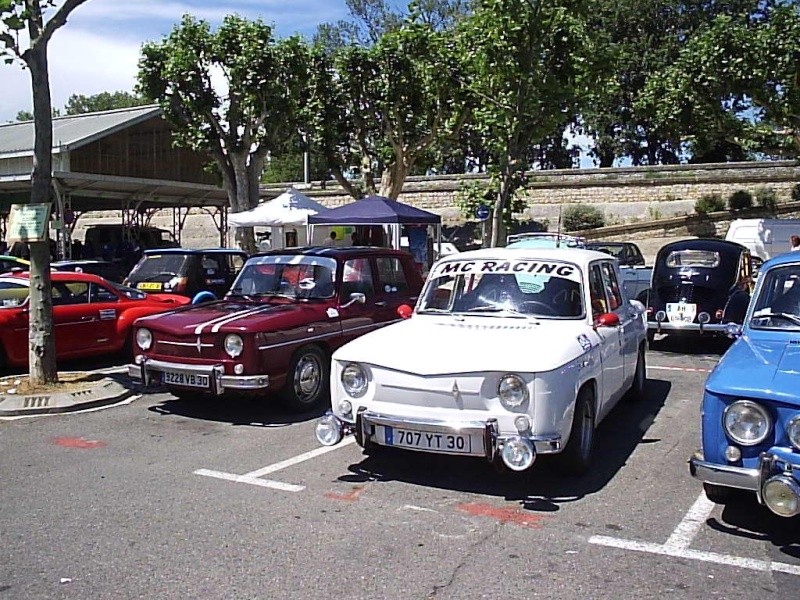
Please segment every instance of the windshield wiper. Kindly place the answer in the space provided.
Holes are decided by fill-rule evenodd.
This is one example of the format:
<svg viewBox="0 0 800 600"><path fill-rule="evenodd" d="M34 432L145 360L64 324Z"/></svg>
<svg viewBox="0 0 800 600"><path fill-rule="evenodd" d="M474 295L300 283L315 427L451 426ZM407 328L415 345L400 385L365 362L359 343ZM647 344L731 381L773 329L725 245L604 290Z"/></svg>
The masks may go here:
<svg viewBox="0 0 800 600"><path fill-rule="evenodd" d="M782 318L791 322L797 325L800 325L800 317L790 313L780 312L766 312L754 316L754 318L760 319L763 318Z"/></svg>

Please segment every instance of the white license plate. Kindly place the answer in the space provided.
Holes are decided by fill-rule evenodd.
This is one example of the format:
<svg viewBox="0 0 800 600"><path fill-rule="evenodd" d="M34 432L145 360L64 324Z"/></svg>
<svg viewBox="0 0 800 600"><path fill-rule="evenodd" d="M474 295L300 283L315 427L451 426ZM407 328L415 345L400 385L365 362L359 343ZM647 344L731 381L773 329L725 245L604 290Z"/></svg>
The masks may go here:
<svg viewBox="0 0 800 600"><path fill-rule="evenodd" d="M190 387L195 387L208 388L210 380L208 375L188 373L168 371L164 371L162 374L162 379L163 383Z"/></svg>
<svg viewBox="0 0 800 600"><path fill-rule="evenodd" d="M472 450L471 445L471 436L463 434L442 433L419 431L384 426L384 445L440 452L469 454Z"/></svg>
<svg viewBox="0 0 800 600"><path fill-rule="evenodd" d="M697 311L697 305L688 303L667 303L666 308L667 317L670 322L694 322Z"/></svg>

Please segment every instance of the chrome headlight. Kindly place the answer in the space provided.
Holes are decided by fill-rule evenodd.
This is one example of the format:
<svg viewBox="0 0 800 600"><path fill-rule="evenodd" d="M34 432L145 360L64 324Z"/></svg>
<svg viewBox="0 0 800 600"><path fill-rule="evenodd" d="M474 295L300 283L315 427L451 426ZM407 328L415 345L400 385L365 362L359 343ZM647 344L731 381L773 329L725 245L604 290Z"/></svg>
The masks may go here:
<svg viewBox="0 0 800 600"><path fill-rule="evenodd" d="M795 449L800 450L800 413L791 419L790 419L786 427L786 431L790 442Z"/></svg>
<svg viewBox="0 0 800 600"><path fill-rule="evenodd" d="M771 418L765 409L757 403L747 400L737 400L726 408L723 414L723 426L726 433L733 441L745 446L754 446L764 441L771 429Z"/></svg>
<svg viewBox="0 0 800 600"><path fill-rule="evenodd" d="M225 337L224 344L224 348L226 353L233 358L234 358L242 354L243 348L243 340L239 335L235 334L230 334Z"/></svg>
<svg viewBox="0 0 800 600"><path fill-rule="evenodd" d="M352 397L357 398L362 396L366 393L368 385L368 381L366 373L363 367L356 363L349 363L344 368L341 375L341 379L343 387L346 393Z"/></svg>
<svg viewBox="0 0 800 600"><path fill-rule="evenodd" d="M501 377L498 386L498 396L502 405L507 409L512 409L520 407L528 398L528 390L524 380L518 376L513 374L508 374Z"/></svg>
<svg viewBox="0 0 800 600"><path fill-rule="evenodd" d="M151 331L145 328L139 328L136 332L135 337L137 346L143 350L148 350L152 345L153 338Z"/></svg>

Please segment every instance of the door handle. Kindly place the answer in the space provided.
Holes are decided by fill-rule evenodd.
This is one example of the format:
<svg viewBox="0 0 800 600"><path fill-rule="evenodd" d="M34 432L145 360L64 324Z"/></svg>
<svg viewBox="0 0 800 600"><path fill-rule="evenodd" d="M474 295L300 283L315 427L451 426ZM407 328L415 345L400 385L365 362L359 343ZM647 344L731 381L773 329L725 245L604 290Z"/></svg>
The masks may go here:
<svg viewBox="0 0 800 600"><path fill-rule="evenodd" d="M93 321L95 317L91 316L82 316L81 319L81 321Z"/></svg>
<svg viewBox="0 0 800 600"><path fill-rule="evenodd" d="M385 307L387 304L387 302L385 301L379 301L374 303L376 307L377 306L380 307Z"/></svg>

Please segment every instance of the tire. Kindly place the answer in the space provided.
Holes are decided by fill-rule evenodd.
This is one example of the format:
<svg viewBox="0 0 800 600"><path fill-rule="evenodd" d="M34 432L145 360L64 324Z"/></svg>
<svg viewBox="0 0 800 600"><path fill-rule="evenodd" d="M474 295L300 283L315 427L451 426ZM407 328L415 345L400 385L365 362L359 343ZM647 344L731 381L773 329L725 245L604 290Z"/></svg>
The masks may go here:
<svg viewBox="0 0 800 600"><path fill-rule="evenodd" d="M291 361L287 375L287 380L281 395L284 403L289 410L299 413L306 412L319 408L329 397L329 378L330 360L322 350L315 346L305 346L296 352Z"/></svg>
<svg viewBox="0 0 800 600"><path fill-rule="evenodd" d="M706 497L712 502L716 504L724 505L734 500L738 490L724 486L720 486L704 482L703 486Z"/></svg>
<svg viewBox="0 0 800 600"><path fill-rule="evenodd" d="M656 345L655 338L655 332L656 331L648 330L646 335L647 343L649 349L654 349L655 343Z"/></svg>
<svg viewBox="0 0 800 600"><path fill-rule="evenodd" d="M590 467L594 442L595 422L594 394L589 386L580 389L575 406L572 425L568 442L565 448L558 456L560 468L569 475L583 475Z"/></svg>
<svg viewBox="0 0 800 600"><path fill-rule="evenodd" d="M646 352L643 344L639 349L634 377L632 384L625 396L626 400L636 402L644 400L646 396L645 392L647 376L646 375Z"/></svg>

